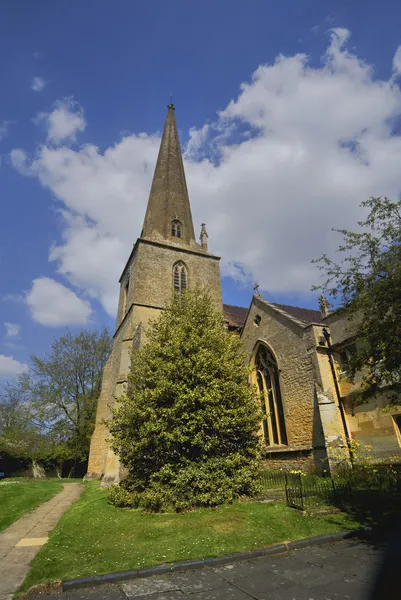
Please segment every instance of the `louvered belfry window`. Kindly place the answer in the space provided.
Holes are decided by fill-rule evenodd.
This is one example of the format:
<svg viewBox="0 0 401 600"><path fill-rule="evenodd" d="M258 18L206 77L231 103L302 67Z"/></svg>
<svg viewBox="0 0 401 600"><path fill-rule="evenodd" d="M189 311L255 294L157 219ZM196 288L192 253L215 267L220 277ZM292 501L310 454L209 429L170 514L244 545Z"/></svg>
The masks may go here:
<svg viewBox="0 0 401 600"><path fill-rule="evenodd" d="M172 221L171 228L171 235L174 237L182 238L182 227L181 222L176 219Z"/></svg>
<svg viewBox="0 0 401 600"><path fill-rule="evenodd" d="M186 267L183 262L180 261L174 265L173 270L173 287L176 292L180 294L180 293L188 288L188 280L187 271Z"/></svg>
<svg viewBox="0 0 401 600"><path fill-rule="evenodd" d="M283 405L281 395L278 367L274 357L268 348L264 345L260 344L257 350L255 359L256 375L256 379L260 400L262 412L262 432L265 443L269 446L276 445L288 445L285 424Z"/></svg>

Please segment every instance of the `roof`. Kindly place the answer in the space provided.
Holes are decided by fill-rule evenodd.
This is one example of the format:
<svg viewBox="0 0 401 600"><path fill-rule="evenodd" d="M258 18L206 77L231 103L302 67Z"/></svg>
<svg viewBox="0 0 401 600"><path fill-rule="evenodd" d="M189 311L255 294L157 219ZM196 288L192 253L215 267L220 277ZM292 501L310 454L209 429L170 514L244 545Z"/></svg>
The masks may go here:
<svg viewBox="0 0 401 600"><path fill-rule="evenodd" d="M304 308L294 306L275 303L269 303L285 312L290 316L306 324L315 323L322 323L322 316L319 310ZM245 322L248 311L248 308L224 304L223 305L223 313L225 318L228 322L228 326L242 328Z"/></svg>
<svg viewBox="0 0 401 600"><path fill-rule="evenodd" d="M319 310L316 310L287 305L275 303L271 303L275 306L287 313L291 316L307 324L314 323L322 323L322 316Z"/></svg>
<svg viewBox="0 0 401 600"><path fill-rule="evenodd" d="M229 327L238 327L242 328L245 322L246 317L248 312L248 308L224 304L223 305L223 313L224 317L228 322Z"/></svg>

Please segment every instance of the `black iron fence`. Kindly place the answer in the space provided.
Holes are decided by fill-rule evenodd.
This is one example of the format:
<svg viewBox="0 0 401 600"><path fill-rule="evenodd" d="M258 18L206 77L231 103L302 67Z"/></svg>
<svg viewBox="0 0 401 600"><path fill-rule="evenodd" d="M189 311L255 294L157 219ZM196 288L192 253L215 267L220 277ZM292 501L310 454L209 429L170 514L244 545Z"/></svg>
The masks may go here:
<svg viewBox="0 0 401 600"><path fill-rule="evenodd" d="M340 507L353 504L351 484L347 481L336 480L331 477L308 476L298 473L293 473L282 471L277 472L265 471L262 475L262 481L263 495L268 498L280 500L286 500L288 506L302 510L316 508L325 505Z"/></svg>
<svg viewBox="0 0 401 600"><path fill-rule="evenodd" d="M303 510L307 509L316 508L323 504L334 506L341 508L347 505L352 505L352 490L349 482L340 482L336 481L331 477L322 478L322 481L310 480L303 480L303 475L297 475L291 483L287 482L285 490L287 505L291 507Z"/></svg>
<svg viewBox="0 0 401 600"><path fill-rule="evenodd" d="M287 473L283 471L263 471L261 476L262 484L262 490L278 490L285 489L287 478Z"/></svg>

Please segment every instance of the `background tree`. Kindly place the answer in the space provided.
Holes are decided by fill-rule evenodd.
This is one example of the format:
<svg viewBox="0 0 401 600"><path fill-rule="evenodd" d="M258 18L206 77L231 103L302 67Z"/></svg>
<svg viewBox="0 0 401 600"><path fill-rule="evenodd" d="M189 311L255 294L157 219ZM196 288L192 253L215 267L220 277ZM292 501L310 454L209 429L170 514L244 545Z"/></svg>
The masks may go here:
<svg viewBox="0 0 401 600"><path fill-rule="evenodd" d="M91 331L85 330L74 336L69 332L53 342L49 354L43 358L31 355L31 365L28 373L18 376L15 383L5 387L0 395L0 415L4 415L7 428L0 429L3 446L7 443L9 448L11 439L20 439L19 448L26 448L26 453L33 458L53 459L61 463L66 460L82 463L87 461L91 435L94 425L97 401L100 393L102 372L111 348L111 339L107 328L100 331Z"/></svg>
<svg viewBox="0 0 401 600"><path fill-rule="evenodd" d="M175 297L170 305L148 331L148 340L143 348L133 353L127 396L122 398L109 425L112 435L112 447L118 454L123 465L129 469L129 478L111 489L111 500L119 506L141 506L156 511L174 507L177 511L196 506L214 506L242 495L253 493L257 485L259 439L256 434L260 422L255 391L249 384L249 370L245 365L245 357L240 339L226 331L222 315L213 308L212 300L205 291L198 290Z"/></svg>
<svg viewBox="0 0 401 600"><path fill-rule="evenodd" d="M16 386L7 382L3 387L0 397L0 451L6 452L11 456L27 457L32 447L32 440L40 435L40 430L35 426L30 408L24 396Z"/></svg>
<svg viewBox="0 0 401 600"><path fill-rule="evenodd" d="M312 288L324 290L341 306L346 307L350 323L350 331L354 332L356 339L356 352L350 357L347 367L348 377L353 380L357 371L363 371L363 388L367 394L374 393L380 385L399 385L401 372L401 201L393 202L386 198L376 198L372 197L360 205L370 210L366 220L357 222L362 231L334 230L343 235L344 240L337 250L344 255L343 260L337 262L324 255L316 261L326 277L326 281L323 285Z"/></svg>

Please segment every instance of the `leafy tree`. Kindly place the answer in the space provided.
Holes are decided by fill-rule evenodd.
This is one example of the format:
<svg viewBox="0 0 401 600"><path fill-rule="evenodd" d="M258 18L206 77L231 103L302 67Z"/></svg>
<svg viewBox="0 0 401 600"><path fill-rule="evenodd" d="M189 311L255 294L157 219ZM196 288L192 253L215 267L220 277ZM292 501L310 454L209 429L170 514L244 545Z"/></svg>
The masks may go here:
<svg viewBox="0 0 401 600"><path fill-rule="evenodd" d="M5 414L9 425L7 431L0 432L4 443L11 440L13 436L21 441L14 448L26 449L25 453L34 458L48 459L53 458L58 461L71 460L78 462L86 462L88 455L91 435L94 425L97 401L100 393L102 372L111 348L111 340L108 330L92 331L85 330L76 335L69 333L53 341L49 354L43 359L31 355L31 366L28 373L18 376L16 382L4 389L0 403L0 414Z"/></svg>
<svg viewBox="0 0 401 600"><path fill-rule="evenodd" d="M33 417L26 399L17 387L7 382L1 391L0 398L0 452L5 452L11 456L27 457L32 450L34 444L33 440L40 437L40 432L33 422Z"/></svg>
<svg viewBox="0 0 401 600"><path fill-rule="evenodd" d="M255 391L249 384L249 370L245 365L245 359L240 339L225 330L222 315L213 308L207 291L197 290L173 298L172 302L148 331L146 345L133 353L127 395L120 400L109 425L112 435L112 447L129 471L127 479L111 489L111 501L120 506L140 506L156 511L173 507L177 512L195 506L213 506L256 491L259 460L259 440L256 433L260 422Z"/></svg>
<svg viewBox="0 0 401 600"><path fill-rule="evenodd" d="M370 210L366 220L357 222L361 229L358 233L345 230L334 230L343 235L344 240L337 250L344 255L343 260L336 262L325 255L312 262L317 262L327 278L325 284L312 288L324 290L341 306L346 308L350 324L349 330L354 332L356 340L356 350L349 359L347 369L349 380L354 380L356 373L362 370L364 395L372 394L382 385L396 386L400 383L401 369L401 201L393 202L386 198L376 198L372 197L360 205Z"/></svg>

